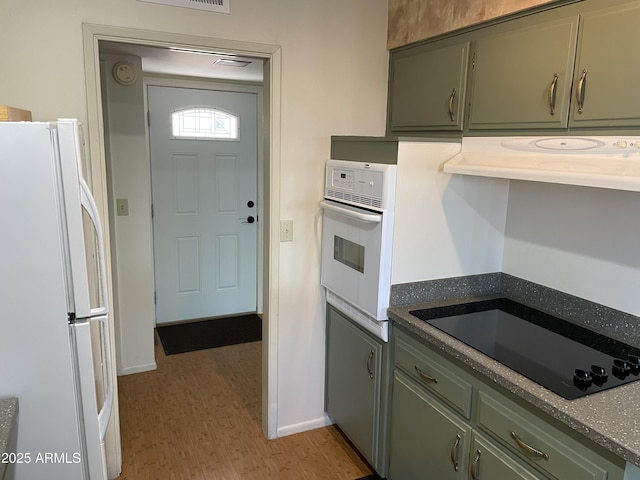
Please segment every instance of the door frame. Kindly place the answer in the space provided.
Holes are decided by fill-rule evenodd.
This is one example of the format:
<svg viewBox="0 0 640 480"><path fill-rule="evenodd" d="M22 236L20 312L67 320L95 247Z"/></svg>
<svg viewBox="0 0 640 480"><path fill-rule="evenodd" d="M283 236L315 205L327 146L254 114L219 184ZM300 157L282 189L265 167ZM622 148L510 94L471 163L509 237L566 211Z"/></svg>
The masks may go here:
<svg viewBox="0 0 640 480"><path fill-rule="evenodd" d="M264 192L265 176L263 148L264 142L264 112L263 85L239 84L215 80L209 81L180 78L157 77L153 75L143 77L144 103L145 112L149 112L148 91L148 86L154 86L183 88L240 93L251 93L257 95L257 177L258 181L257 188L257 219L264 219ZM259 220L258 224L257 235L256 308L258 314L263 316L264 270L264 240L265 228ZM148 121L145 126L145 131L148 147L150 153L150 137ZM151 160L149 154L148 167L151 176Z"/></svg>
<svg viewBox="0 0 640 480"><path fill-rule="evenodd" d="M109 218L110 207L107 194L106 159L100 74L99 41L111 41L168 48L176 46L184 48L227 53L262 58L265 62L263 82L263 120L264 142L261 148L264 168L263 182L264 200L264 210L261 226L264 234L263 255L263 328L262 359L262 429L267 438L277 438L277 362L279 267L279 230L276 226L280 216L281 116L281 82L282 53L280 46L207 37L84 23L83 28L84 62L87 102L87 123L90 157L90 179L102 218ZM106 223L105 228L107 271L109 279L109 296L113 299L111 272L111 248L109 239L112 226ZM115 328L111 324L112 334Z"/></svg>

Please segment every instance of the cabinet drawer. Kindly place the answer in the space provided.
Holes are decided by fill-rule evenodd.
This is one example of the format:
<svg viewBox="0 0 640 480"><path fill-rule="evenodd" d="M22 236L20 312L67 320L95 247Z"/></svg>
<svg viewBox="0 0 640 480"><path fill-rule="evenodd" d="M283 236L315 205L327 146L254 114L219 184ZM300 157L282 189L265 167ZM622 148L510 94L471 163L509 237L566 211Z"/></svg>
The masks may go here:
<svg viewBox="0 0 640 480"><path fill-rule="evenodd" d="M520 458L559 479L568 480L607 480L607 469L610 465L597 466L598 456L593 452L588 450L570 437L554 427L538 416L494 392L487 393L481 390L478 394L478 425L507 447ZM584 456L588 455L589 460Z"/></svg>
<svg viewBox="0 0 640 480"><path fill-rule="evenodd" d="M401 368L421 385L438 396L455 410L466 418L470 418L472 398L472 384L464 378L455 366L435 359L435 355L427 347L417 344L403 335L398 335L395 340L394 347L394 359L396 366Z"/></svg>

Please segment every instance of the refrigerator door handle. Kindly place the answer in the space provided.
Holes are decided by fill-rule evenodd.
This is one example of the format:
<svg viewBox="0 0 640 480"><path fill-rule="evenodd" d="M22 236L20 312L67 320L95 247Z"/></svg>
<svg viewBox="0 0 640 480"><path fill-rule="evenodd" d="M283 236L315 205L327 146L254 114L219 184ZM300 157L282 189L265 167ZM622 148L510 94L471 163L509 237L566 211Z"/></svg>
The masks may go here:
<svg viewBox="0 0 640 480"><path fill-rule="evenodd" d="M105 399L102 407L98 414L99 431L100 435L100 441L103 442L105 437L113 407L114 393L112 363L108 316L104 316L96 317L91 319L92 322L100 322L102 326L103 337L104 341L106 385Z"/></svg>
<svg viewBox="0 0 640 480"><path fill-rule="evenodd" d="M101 301L102 305L96 308L90 308L91 315L100 315L108 313L108 292L106 272L106 262L104 248L104 240L102 228L97 207L88 186L83 178L79 178L81 198L81 204L84 208L92 222L97 236L99 277Z"/></svg>

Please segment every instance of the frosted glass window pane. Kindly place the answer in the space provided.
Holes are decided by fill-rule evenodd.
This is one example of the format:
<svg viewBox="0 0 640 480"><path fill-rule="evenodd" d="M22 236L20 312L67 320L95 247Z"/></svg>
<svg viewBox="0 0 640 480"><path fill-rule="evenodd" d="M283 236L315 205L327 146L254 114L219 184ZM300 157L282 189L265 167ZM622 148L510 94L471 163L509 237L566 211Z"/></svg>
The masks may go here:
<svg viewBox="0 0 640 480"><path fill-rule="evenodd" d="M172 113L172 134L174 138L181 138L228 139L238 139L238 117L223 111L214 109L198 108L191 108Z"/></svg>

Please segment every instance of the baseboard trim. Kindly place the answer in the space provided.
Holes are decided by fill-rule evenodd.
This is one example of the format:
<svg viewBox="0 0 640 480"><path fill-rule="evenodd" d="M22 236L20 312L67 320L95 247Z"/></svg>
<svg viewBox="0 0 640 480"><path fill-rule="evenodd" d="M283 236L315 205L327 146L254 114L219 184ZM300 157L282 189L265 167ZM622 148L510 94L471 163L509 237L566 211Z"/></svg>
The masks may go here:
<svg viewBox="0 0 640 480"><path fill-rule="evenodd" d="M156 362L152 362L152 363L124 368L118 371L117 375L120 376L128 375L138 373L140 373L157 369L157 365Z"/></svg>
<svg viewBox="0 0 640 480"><path fill-rule="evenodd" d="M294 434L325 427L334 423L325 413L323 416L318 418L296 424L289 425L277 428L277 437L282 437Z"/></svg>

